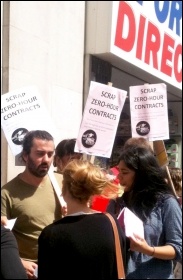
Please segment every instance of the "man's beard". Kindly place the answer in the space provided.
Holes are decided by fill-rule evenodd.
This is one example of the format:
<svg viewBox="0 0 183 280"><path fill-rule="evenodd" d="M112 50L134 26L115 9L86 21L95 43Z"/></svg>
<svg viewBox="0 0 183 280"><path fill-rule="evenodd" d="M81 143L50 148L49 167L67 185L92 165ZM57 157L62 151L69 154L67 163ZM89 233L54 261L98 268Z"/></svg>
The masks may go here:
<svg viewBox="0 0 183 280"><path fill-rule="evenodd" d="M30 172L32 174L37 177L41 178L45 176L47 174L50 167L46 162L44 164L44 162L40 164L40 165L36 167L36 165L35 165L33 160L32 160L29 155L28 160L28 166L27 164L28 169ZM44 166L44 170L43 168Z"/></svg>

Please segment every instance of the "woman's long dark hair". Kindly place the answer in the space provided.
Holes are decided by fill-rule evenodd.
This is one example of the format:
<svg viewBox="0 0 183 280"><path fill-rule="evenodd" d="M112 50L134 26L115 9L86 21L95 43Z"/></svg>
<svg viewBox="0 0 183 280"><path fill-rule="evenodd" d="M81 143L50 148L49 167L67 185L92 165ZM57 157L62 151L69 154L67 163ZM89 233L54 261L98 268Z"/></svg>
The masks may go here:
<svg viewBox="0 0 183 280"><path fill-rule="evenodd" d="M159 202L163 201L164 198L171 195L175 197L174 193L171 187L165 180L164 172L161 167L160 167L156 158L147 148L137 147L130 147L124 150L119 157L119 161L124 161L125 165L130 169L135 171L135 177L132 190L123 194L123 199L127 207L137 214L138 214L139 218L146 219L151 211L155 206Z"/></svg>

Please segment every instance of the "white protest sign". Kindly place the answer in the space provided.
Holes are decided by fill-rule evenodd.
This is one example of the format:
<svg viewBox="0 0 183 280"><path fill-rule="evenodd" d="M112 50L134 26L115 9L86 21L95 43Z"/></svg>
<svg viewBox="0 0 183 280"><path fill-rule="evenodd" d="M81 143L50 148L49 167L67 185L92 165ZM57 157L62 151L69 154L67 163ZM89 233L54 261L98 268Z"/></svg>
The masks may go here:
<svg viewBox="0 0 183 280"><path fill-rule="evenodd" d="M88 96L78 136L76 142L75 148L75 152L85 153L86 154L104 157L109 158L111 155L114 140L121 112L126 98L127 92L123 90L119 89L106 85L95 82L91 82Z"/></svg>
<svg viewBox="0 0 183 280"><path fill-rule="evenodd" d="M1 125L9 145L12 152L15 155L19 154L22 150L21 144L26 133L31 130L35 130L39 129L48 131L50 134L55 135L56 129L50 117L36 86L29 86L6 93L1 96Z"/></svg>
<svg viewBox="0 0 183 280"><path fill-rule="evenodd" d="M169 127L168 120L167 97L167 91L166 86L163 82L159 84L146 84L142 86L130 86L130 103L131 119L132 137L143 137L151 141L169 139Z"/></svg>

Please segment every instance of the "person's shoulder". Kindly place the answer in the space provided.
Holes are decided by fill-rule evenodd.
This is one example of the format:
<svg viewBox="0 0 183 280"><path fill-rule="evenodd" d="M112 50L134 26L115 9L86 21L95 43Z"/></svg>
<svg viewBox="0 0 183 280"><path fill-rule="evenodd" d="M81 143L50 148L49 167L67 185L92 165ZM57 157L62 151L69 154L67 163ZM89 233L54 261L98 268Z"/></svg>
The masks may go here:
<svg viewBox="0 0 183 280"><path fill-rule="evenodd" d="M171 195L168 195L168 194L164 196L163 197L161 201L160 205L164 205L163 206L166 210L175 208L178 209L176 208L181 208L177 198L175 196Z"/></svg>
<svg viewBox="0 0 183 280"><path fill-rule="evenodd" d="M178 202L177 198L174 196L170 194L171 195L168 194L164 196L163 199L164 203L167 203Z"/></svg>
<svg viewBox="0 0 183 280"><path fill-rule="evenodd" d="M3 190L4 189L10 189L16 185L16 184L20 182L20 180L18 176L17 174L17 176L10 180L10 181L3 185L1 189Z"/></svg>
<svg viewBox="0 0 183 280"><path fill-rule="evenodd" d="M63 179L63 175L59 173L54 172L54 175L58 183L62 183Z"/></svg>
<svg viewBox="0 0 183 280"><path fill-rule="evenodd" d="M40 235L41 237L42 239L43 237L44 236L50 236L50 238L53 234L58 232L59 230L60 232L62 221L64 219L60 219L56 221L55 221L43 228L43 230L42 230Z"/></svg>

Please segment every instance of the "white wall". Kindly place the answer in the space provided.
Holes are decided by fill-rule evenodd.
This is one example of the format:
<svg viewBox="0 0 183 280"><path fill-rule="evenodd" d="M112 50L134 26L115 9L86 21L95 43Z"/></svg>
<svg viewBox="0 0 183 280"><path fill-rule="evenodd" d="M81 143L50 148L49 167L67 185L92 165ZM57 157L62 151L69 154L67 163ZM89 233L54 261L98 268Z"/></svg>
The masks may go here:
<svg viewBox="0 0 183 280"><path fill-rule="evenodd" d="M83 75L84 41L85 7L85 1L8 1L1 1L1 7L3 2L10 2L10 18L8 23L6 23L6 16L1 24L5 33L9 32L8 44L9 52L7 64L1 65L3 72L9 77L5 80L1 73L1 79L5 81L6 86L2 93L20 88L24 86L34 85L38 86L39 91L43 98L48 111L57 127L57 135L53 135L55 139L55 145L64 138L77 137L80 123L82 116L83 88ZM6 178L7 182L25 168L15 166L15 159L8 147L7 161L2 161L3 184ZM3 57L7 55L7 49L3 48L2 53ZM2 149L4 149L4 143Z"/></svg>

